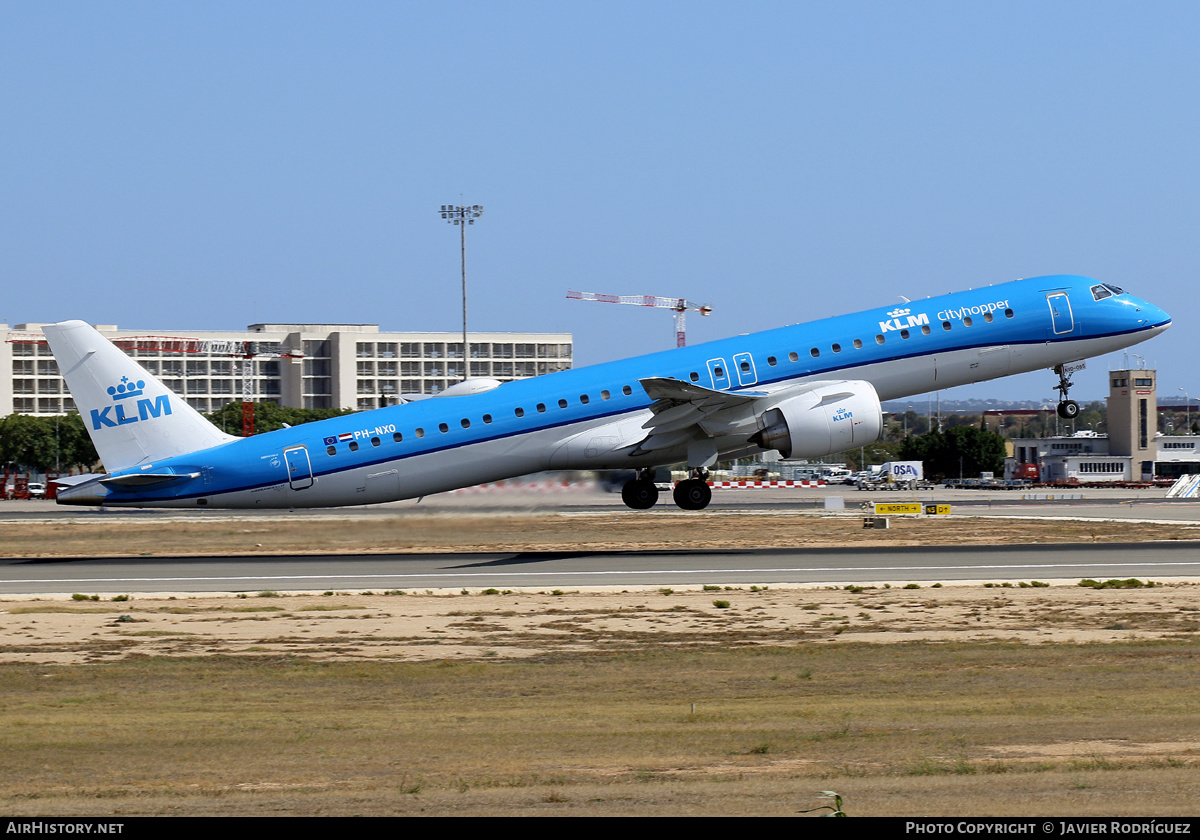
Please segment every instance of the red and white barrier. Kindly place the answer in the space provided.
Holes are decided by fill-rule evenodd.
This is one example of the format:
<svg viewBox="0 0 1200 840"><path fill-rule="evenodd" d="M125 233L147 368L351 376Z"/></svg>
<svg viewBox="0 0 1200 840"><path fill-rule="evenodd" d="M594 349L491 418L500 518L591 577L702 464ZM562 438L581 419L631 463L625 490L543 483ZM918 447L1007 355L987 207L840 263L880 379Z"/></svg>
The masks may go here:
<svg viewBox="0 0 1200 840"><path fill-rule="evenodd" d="M826 482L820 480L812 481L808 480L800 481L770 480L742 480L738 481L709 481L710 487L722 489L764 489L785 488L818 487L826 486Z"/></svg>

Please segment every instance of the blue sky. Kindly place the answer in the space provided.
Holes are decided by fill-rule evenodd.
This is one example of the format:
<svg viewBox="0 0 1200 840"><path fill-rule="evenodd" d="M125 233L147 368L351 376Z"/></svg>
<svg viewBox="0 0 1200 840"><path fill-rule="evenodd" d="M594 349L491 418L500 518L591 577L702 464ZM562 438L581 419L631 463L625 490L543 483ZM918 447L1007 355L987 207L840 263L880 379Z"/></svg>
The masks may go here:
<svg viewBox="0 0 1200 840"><path fill-rule="evenodd" d="M579 365L659 350L674 344L671 313L566 300L566 290L681 296L715 307L711 318L689 317L690 343L1033 275L1076 272L1122 286L1170 311L1175 327L1138 351L1160 371L1161 394L1200 393L1192 336L1200 311L1194 290L1200 187L1200 3L755 2L36 3L7 1L0 14L0 322L84 320L155 330L239 329L255 321L380 323L385 330L456 330L460 327L459 233L437 216L444 203L483 204L486 214L467 234L472 329L572 331ZM1055 378L1047 371L943 393L944 398L1050 399ZM1091 363L1072 396L1103 397L1105 369L1123 363L1120 354Z"/></svg>

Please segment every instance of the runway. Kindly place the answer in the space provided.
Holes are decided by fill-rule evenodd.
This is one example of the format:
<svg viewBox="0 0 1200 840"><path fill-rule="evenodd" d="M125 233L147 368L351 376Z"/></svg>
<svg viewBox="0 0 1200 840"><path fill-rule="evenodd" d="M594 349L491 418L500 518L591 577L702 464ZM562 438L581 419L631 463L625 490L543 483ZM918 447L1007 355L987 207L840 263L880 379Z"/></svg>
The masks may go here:
<svg viewBox="0 0 1200 840"><path fill-rule="evenodd" d="M340 554L277 556L206 556L200 544L194 556L0 559L0 595L295 591L374 590L631 588L700 585L927 585L960 581L1051 581L1137 577L1143 579L1200 578L1200 544L1191 542L1017 546L727 549L715 544L702 550L586 551L581 552ZM331 526L390 514L400 528L409 513L515 516L532 512L650 517L679 514L669 503L644 513L625 510L617 496L591 488L565 488L560 492L525 492L519 486L498 492L466 492L377 506L308 511L98 510L59 507L49 502L6 502L0 506L0 528L9 523L67 524L190 521L329 521ZM816 490L721 491L714 495L713 513L822 510L826 498L840 497L853 517L862 502L935 501L952 504L956 516L1018 517L1200 523L1200 504L1163 499L1164 491L1090 490L1061 494L1057 499L1026 500L1008 493L983 496L971 491L936 491L928 494L859 493L833 486Z"/></svg>
<svg viewBox="0 0 1200 840"><path fill-rule="evenodd" d="M306 591L367 591L445 589L574 589L582 587L640 588L665 586L805 584L835 586L862 584L901 586L966 581L1050 581L1136 577L1142 579L1200 578L1200 543L1176 542L1151 544L1091 545L1034 545L985 548L927 547L759 550L467 553L261 557L203 557L11 559L0 561L0 594L25 594Z"/></svg>

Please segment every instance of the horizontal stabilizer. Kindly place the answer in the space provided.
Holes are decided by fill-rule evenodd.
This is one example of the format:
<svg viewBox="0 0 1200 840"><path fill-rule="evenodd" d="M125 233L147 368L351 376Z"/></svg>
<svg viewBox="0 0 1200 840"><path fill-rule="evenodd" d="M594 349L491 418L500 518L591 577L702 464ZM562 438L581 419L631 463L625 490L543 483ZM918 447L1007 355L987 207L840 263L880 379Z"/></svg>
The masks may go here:
<svg viewBox="0 0 1200 840"><path fill-rule="evenodd" d="M105 485L113 485L131 488L165 483L191 480L200 476L200 471L182 474L168 473L137 473L101 478L100 482Z"/></svg>
<svg viewBox="0 0 1200 840"><path fill-rule="evenodd" d="M61 488L69 487L84 483L91 480L104 478L108 474L100 473L87 473L89 474L68 475L53 479L51 483L55 484Z"/></svg>

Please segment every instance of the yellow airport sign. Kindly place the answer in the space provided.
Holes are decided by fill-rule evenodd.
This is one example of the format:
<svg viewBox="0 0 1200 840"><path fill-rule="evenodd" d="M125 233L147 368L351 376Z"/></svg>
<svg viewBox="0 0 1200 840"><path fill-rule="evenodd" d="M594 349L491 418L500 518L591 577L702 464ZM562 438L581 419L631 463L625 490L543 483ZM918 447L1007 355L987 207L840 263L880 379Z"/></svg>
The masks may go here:
<svg viewBox="0 0 1200 840"><path fill-rule="evenodd" d="M918 502L916 503L874 503L874 509L875 515L922 514L924 506Z"/></svg>
<svg viewBox="0 0 1200 840"><path fill-rule="evenodd" d="M951 511L951 506L946 504L925 504L918 502L911 503L874 503L874 512L876 516L887 515L902 515L906 514L915 515L948 515Z"/></svg>

